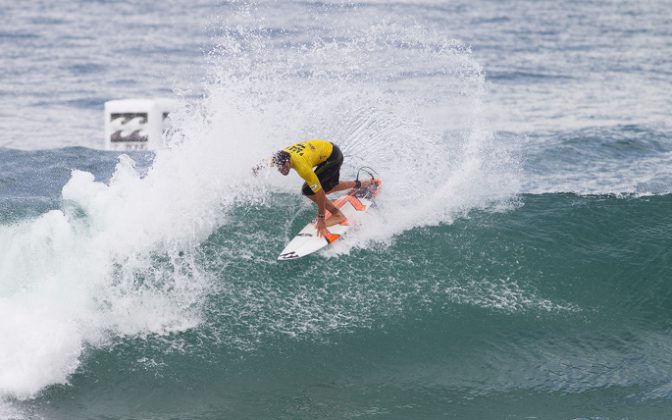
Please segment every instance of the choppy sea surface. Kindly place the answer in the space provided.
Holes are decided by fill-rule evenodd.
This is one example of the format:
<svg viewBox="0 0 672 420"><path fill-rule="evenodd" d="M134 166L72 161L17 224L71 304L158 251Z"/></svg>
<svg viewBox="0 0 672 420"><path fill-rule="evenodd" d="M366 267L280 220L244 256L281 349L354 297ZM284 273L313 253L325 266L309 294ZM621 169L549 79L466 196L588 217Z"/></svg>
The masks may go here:
<svg viewBox="0 0 672 420"><path fill-rule="evenodd" d="M672 417L672 123L672 4L668 1L270 1L90 1L2 2L0 9L0 375L0 419L314 419L318 418L593 419L662 419ZM315 213L299 192L302 180L268 171L254 178L249 168L281 146L306 138L329 138L347 155L341 178L352 178L360 165L375 167L385 184L376 206L347 237L323 252L292 262L275 261L283 246ZM169 149L123 154L103 150L103 103L113 98L172 97L181 105L170 117Z"/></svg>

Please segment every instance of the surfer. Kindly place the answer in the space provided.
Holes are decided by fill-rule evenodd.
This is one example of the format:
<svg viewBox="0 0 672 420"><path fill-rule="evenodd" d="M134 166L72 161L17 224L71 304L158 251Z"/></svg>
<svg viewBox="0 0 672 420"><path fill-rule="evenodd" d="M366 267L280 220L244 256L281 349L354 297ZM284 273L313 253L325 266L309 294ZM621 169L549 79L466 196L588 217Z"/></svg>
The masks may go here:
<svg viewBox="0 0 672 420"><path fill-rule="evenodd" d="M318 205L316 228L320 237L330 235L327 227L345 222L346 218L340 210L327 198L327 194L352 188L360 188L369 184L370 180L339 181L340 171L343 161L343 155L337 145L325 140L310 140L293 144L275 153L272 158L271 162L283 176L289 175L290 169L294 169L305 182L302 188L302 193ZM329 211L332 216L325 221L325 210Z"/></svg>

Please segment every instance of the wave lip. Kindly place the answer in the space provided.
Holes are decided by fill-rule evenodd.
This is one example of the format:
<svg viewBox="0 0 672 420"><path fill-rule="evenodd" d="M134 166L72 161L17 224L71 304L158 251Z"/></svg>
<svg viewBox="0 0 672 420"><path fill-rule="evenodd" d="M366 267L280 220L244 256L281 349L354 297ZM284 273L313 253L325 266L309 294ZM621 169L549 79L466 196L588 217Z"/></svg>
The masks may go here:
<svg viewBox="0 0 672 420"><path fill-rule="evenodd" d="M525 150L524 172L526 176L522 188L524 192L537 194L546 193L568 193L602 195L608 194L641 196L669 194L672 190L672 177L667 169L672 158L672 144L669 140L669 132L663 127L635 125L619 125L608 127L591 127L574 130L565 130L534 133L521 138L522 143L521 147Z"/></svg>

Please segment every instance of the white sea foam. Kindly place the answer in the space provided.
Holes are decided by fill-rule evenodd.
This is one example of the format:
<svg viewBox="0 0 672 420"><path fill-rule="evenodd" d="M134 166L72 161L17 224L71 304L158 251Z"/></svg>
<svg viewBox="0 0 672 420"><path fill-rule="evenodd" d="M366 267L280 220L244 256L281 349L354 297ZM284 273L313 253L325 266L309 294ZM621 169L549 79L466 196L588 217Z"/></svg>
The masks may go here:
<svg viewBox="0 0 672 420"><path fill-rule="evenodd" d="M203 297L210 289L209 275L198 268L195 249L225 218L225 212L246 188L241 187L258 155L245 152L258 133L248 128L253 122L227 101L228 105L209 108L207 122L203 118L202 107L175 116L180 121L174 149L157 153L152 167L143 178L135 168L133 160L123 154L109 183L97 182L91 173L76 170L63 189L63 209L49 212L35 219L0 227L0 244L4 251L0 257L0 335L4 338L0 349L0 395L22 399L33 397L47 385L67 382L69 376L78 368L84 348L104 344L112 336L166 334L198 326Z"/></svg>

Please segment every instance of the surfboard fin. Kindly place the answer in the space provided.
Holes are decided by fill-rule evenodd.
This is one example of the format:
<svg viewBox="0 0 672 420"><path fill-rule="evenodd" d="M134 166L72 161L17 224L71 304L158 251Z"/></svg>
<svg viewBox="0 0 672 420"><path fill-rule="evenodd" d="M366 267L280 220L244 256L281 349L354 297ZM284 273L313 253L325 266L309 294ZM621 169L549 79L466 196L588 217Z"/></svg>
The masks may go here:
<svg viewBox="0 0 672 420"><path fill-rule="evenodd" d="M337 240L342 236L338 234L331 234L331 233L327 235L326 234L325 238L329 244Z"/></svg>

